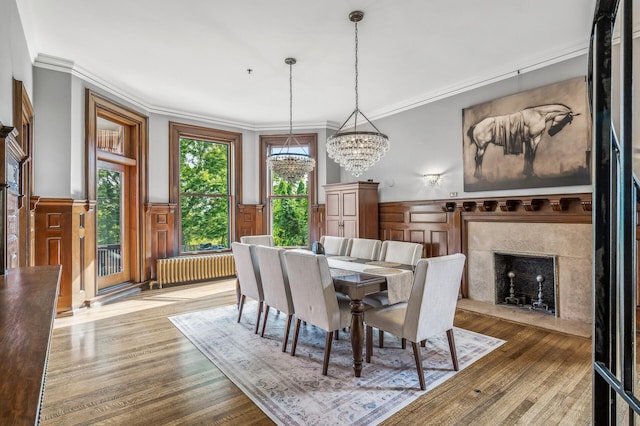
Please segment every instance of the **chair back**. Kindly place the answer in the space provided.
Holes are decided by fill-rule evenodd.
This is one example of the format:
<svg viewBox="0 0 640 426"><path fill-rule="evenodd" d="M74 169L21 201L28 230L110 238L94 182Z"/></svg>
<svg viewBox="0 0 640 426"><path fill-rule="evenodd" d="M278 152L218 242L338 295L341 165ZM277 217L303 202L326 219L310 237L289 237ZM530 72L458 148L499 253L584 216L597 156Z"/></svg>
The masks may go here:
<svg viewBox="0 0 640 426"><path fill-rule="evenodd" d="M260 273L264 296L264 300L267 305L283 312L288 315L294 313L294 307L292 301L287 272L283 254L285 250L281 248L262 246L256 246L256 250Z"/></svg>
<svg viewBox="0 0 640 426"><path fill-rule="evenodd" d="M387 241L382 242L379 260L389 262L395 262L415 266L422 256L423 246L419 243L415 243L399 241L391 241L387 240Z"/></svg>
<svg viewBox="0 0 640 426"><path fill-rule="evenodd" d="M347 247L347 251L346 255L359 258L373 260L378 260L381 246L381 241L379 240L358 238L351 238L348 243Z"/></svg>
<svg viewBox="0 0 640 426"><path fill-rule="evenodd" d="M240 293L259 301L263 301L263 292L257 256L255 251L256 245L233 242L231 245L236 267L236 272L240 287Z"/></svg>
<svg viewBox="0 0 640 426"><path fill-rule="evenodd" d="M347 246L349 240L348 238L331 236L321 236L320 241L324 248L325 254L330 255L336 255L343 256L346 254Z"/></svg>
<svg viewBox="0 0 640 426"><path fill-rule="evenodd" d="M240 237L240 243L259 245L267 246L271 247L275 246L274 241L272 235L253 235L249 236L244 236Z"/></svg>
<svg viewBox="0 0 640 426"><path fill-rule="evenodd" d="M458 253L450 255L418 260L414 275L414 281L407 307L403 333L406 338L415 342L419 342L429 337L452 329L455 312L462 275L466 258L464 254Z"/></svg>
<svg viewBox="0 0 640 426"><path fill-rule="evenodd" d="M316 255L310 252L309 254L298 252L286 251L284 255L296 318L310 323L327 331L332 331L341 328L341 315L332 279L327 261L324 255Z"/></svg>

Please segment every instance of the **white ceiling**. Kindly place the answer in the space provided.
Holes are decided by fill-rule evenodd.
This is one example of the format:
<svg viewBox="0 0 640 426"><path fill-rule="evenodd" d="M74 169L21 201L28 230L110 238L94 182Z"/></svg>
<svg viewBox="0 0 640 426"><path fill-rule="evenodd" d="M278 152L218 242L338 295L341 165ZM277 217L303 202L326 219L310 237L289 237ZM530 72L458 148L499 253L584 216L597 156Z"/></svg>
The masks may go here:
<svg viewBox="0 0 640 426"><path fill-rule="evenodd" d="M37 63L54 63L53 57L72 61L75 70L107 84L153 112L171 112L214 119L248 128L278 127L288 123L288 68L283 59L293 56L299 62L293 66L294 125L340 124L354 108L354 25L348 19L349 12L360 9L366 14L359 26L359 89L361 110L372 120L489 82L587 52L595 0L337 0L236 0L232 1L212 0L17 0L30 51Z"/></svg>

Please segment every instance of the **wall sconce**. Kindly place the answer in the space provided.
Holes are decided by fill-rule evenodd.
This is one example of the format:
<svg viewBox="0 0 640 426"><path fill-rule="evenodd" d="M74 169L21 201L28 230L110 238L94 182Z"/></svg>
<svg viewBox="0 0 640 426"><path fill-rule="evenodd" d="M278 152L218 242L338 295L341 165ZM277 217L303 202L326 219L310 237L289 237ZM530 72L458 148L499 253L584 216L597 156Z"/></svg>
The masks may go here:
<svg viewBox="0 0 640 426"><path fill-rule="evenodd" d="M423 177L424 183L427 185L434 186L439 185L441 179L441 175L439 174L424 174Z"/></svg>

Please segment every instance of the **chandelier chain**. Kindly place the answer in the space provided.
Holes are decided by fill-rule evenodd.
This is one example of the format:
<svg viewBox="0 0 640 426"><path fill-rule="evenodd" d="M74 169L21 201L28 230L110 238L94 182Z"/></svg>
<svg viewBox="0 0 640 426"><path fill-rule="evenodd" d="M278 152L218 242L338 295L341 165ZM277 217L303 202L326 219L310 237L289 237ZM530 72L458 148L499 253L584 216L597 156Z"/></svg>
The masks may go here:
<svg viewBox="0 0 640 426"><path fill-rule="evenodd" d="M358 24L359 23L355 22L355 106L356 112L359 108L359 104L358 85L358 76L359 78L358 71Z"/></svg>
<svg viewBox="0 0 640 426"><path fill-rule="evenodd" d="M292 104L293 104L292 85L292 63L289 63L289 110L290 114L289 125L289 138L292 138L292 113L293 109Z"/></svg>

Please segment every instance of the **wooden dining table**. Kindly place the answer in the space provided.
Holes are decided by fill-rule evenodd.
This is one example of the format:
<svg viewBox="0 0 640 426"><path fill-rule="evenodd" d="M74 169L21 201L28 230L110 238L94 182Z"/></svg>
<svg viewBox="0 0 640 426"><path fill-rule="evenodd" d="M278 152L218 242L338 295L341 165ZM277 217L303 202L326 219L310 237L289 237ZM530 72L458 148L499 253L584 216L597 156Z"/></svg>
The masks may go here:
<svg viewBox="0 0 640 426"><path fill-rule="evenodd" d="M366 295L382 291L387 290L387 278L383 275L377 275L361 271L361 265L372 262L367 259L358 259L352 258L346 264L343 257L334 257L326 256L330 267L335 289L339 292L348 296L351 300L350 305L352 316L350 326L350 335L353 354L353 366L355 377L361 377L363 362L363 358L362 354L364 343L364 313L365 305L362 301ZM404 270L412 270L412 265L394 265L394 268ZM354 267L358 271L348 270L349 263L353 263Z"/></svg>

